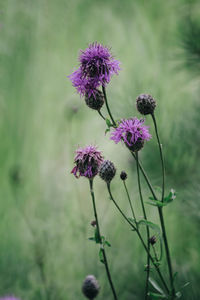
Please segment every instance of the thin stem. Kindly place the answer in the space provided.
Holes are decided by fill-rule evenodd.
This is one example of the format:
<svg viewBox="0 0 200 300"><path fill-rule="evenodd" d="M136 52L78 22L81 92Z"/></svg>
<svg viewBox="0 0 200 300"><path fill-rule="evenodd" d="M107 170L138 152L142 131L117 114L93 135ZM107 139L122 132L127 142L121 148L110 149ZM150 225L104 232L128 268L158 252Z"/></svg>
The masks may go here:
<svg viewBox="0 0 200 300"><path fill-rule="evenodd" d="M99 224L98 219L97 212L96 208L95 199L93 188L93 179L90 179L89 182L90 187L90 191L92 199L94 214L96 222L97 233L99 238L100 243L100 247L101 247L105 266L108 279L113 295L114 299L117 300L118 300L115 290L112 280L108 264L105 250L103 246L102 239L101 237Z"/></svg>
<svg viewBox="0 0 200 300"><path fill-rule="evenodd" d="M165 246L166 254L168 265L169 273L170 277L170 281L172 290L172 299L174 299L175 293L175 291L173 279L173 273L171 260L169 248L168 244L167 237L164 220L163 214L162 207L159 207L159 215L163 233L163 237ZM161 162L162 170L162 202L164 201L165 185L165 170L163 154L162 147L159 136L158 131L156 120L154 113L151 114L152 117L155 129L157 140L159 148Z"/></svg>
<svg viewBox="0 0 200 300"><path fill-rule="evenodd" d="M126 184L125 180L123 180L123 183L125 188L129 203L132 213L134 220L137 221L136 218L133 207L130 197ZM136 221L136 225L137 227L137 223Z"/></svg>
<svg viewBox="0 0 200 300"><path fill-rule="evenodd" d="M106 92L105 88L102 84L102 89L105 100L106 107L109 115L112 121L114 127L116 127L116 123L113 117L108 104Z"/></svg>
<svg viewBox="0 0 200 300"><path fill-rule="evenodd" d="M162 202L164 201L165 187L165 171L164 160L162 148L162 144L161 144L159 136L158 131L157 125L154 113L151 114L152 117L155 129L157 140L159 148L160 156L161 160L162 172Z"/></svg>
<svg viewBox="0 0 200 300"><path fill-rule="evenodd" d="M152 245L153 250L155 257L156 261L159 261L156 250L154 245Z"/></svg>
<svg viewBox="0 0 200 300"><path fill-rule="evenodd" d="M138 186L140 198L142 208L145 221L146 219L147 221L147 217L144 205L143 197L142 192L141 186L140 175L138 159L138 152L136 152L136 158L137 172ZM146 284L145 295L145 299L148 299L149 280L150 270L150 259L148 254L147 256L147 269ZM150 235L149 227L147 226L146 225L147 238L147 242L148 252L150 252L150 245L149 241Z"/></svg>
<svg viewBox="0 0 200 300"><path fill-rule="evenodd" d="M98 112L99 114L103 120L107 120L106 119L103 115L99 109Z"/></svg>
<svg viewBox="0 0 200 300"><path fill-rule="evenodd" d="M108 182L107 187L108 191L111 199L118 210L123 217L126 221L132 228L137 234L142 243L143 246L148 255L154 266L161 280L161 281L167 292L168 294L169 292L169 290L166 283L165 284L165 279L163 277L158 265L157 265L148 249L139 231L129 220L123 212L113 197L112 193L111 192L110 185Z"/></svg>

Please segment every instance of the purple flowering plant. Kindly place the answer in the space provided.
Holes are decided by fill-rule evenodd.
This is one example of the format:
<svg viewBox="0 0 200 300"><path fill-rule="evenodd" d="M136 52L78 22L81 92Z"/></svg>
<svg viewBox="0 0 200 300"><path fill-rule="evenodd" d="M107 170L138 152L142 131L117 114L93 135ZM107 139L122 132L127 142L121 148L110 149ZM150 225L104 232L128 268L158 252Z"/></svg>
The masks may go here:
<svg viewBox="0 0 200 300"><path fill-rule="evenodd" d="M146 149L145 142L150 140L152 136L149 131L149 126L145 125L145 119L139 119L134 117L117 121L114 118L109 105L106 92L106 86L110 81L113 74L118 74L120 64L118 60L114 59L109 48L96 43L90 44L88 48L80 53L79 60L79 68L69 76L70 79L80 95L86 97L86 104L91 108L97 110L107 126L106 133L110 131L110 139L116 143L122 142L133 157L136 163L138 192L139 196L138 200L141 206L143 214L142 218L136 216L134 206L126 183L128 176L125 170L121 172L120 177L127 196L128 203L130 207L131 218L122 210L112 192L111 184L116 174L116 166L109 160L104 160L100 151L94 146L89 146L76 150L76 155L74 161L75 165L71 172L78 178L82 176L86 177L89 181L90 190L92 201L95 219L92 224L94 228L94 236L89 239L100 245L99 254L100 260L104 265L114 300L118 300L119 297L114 286L106 254L105 246L111 246L109 242L100 233L100 228L97 211L93 184L96 175L99 174L100 178L105 181L110 198L118 212L132 230L138 237L143 247L146 254L146 276L144 292L144 299L167 299L174 300L181 297L181 293L175 286L174 279L176 275L173 270L168 240L163 212L164 207L172 202L176 196L173 188L168 195L165 194L165 170L163 152L161 144L155 115L156 101L151 95L143 93L136 98L136 108L139 113L146 116L150 115L153 121L156 138L158 146L162 172L161 175L162 181L161 196L154 188L141 162L139 155L140 151L144 148ZM159 224L154 223L148 216L147 205L152 205L158 212ZM142 175L151 194L148 201L144 201L141 177ZM160 250L163 243L165 251L165 257L168 269L167 274L162 263L162 257L158 245L160 242ZM104 98L108 115L110 117L105 117L100 111L103 102L102 97ZM154 269L157 274L158 281L150 277L150 268ZM141 228L143 225L145 228L145 235Z"/></svg>

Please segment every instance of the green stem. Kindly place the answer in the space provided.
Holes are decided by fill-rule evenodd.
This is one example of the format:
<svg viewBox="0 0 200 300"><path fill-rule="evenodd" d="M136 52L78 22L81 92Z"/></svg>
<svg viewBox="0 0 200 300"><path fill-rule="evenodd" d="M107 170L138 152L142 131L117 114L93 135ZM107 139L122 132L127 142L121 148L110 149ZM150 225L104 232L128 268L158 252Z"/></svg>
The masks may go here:
<svg viewBox="0 0 200 300"><path fill-rule="evenodd" d="M163 233L163 237L166 251L166 255L168 264L169 273L170 277L170 281L172 290L172 300L174 299L175 295L175 291L173 279L173 273L171 260L169 248L168 244L167 237L164 220L163 214L162 207L159 207L159 215ZM162 149L162 145L160 141L156 120L154 113L151 114L153 121L156 135L159 148L161 162L162 170L162 202L164 201L165 185L165 170L163 153Z"/></svg>
<svg viewBox="0 0 200 300"><path fill-rule="evenodd" d="M162 144L161 144L158 132L157 125L154 113L151 114L152 117L155 129L157 140L159 148L160 156L161 160L162 172L162 202L164 201L165 187L165 172L164 159L162 149Z"/></svg>
<svg viewBox="0 0 200 300"><path fill-rule="evenodd" d="M100 247L101 247L105 266L108 279L113 295L114 299L117 300L118 300L115 290L112 280L108 264L105 250L103 246L102 239L101 237L99 224L98 219L97 212L96 208L95 199L93 188L93 179L90 179L89 181L90 187L90 191L92 199L94 214L96 222L97 233L99 238L100 243Z"/></svg>
<svg viewBox="0 0 200 300"><path fill-rule="evenodd" d="M116 123L113 117L108 104L106 92L105 88L102 84L102 89L104 97L107 110L110 117L112 121L114 127L116 127Z"/></svg>
<svg viewBox="0 0 200 300"><path fill-rule="evenodd" d="M140 240L141 241L144 248L153 264L161 280L161 281L167 292L168 294L169 292L169 290L165 281L164 277L163 277L158 265L157 265L148 249L148 248L145 243L139 231L129 220L123 212L113 197L112 193L111 192L110 185L111 184L107 183L107 188L111 199L118 210L123 217L126 221L137 234Z"/></svg>
<svg viewBox="0 0 200 300"><path fill-rule="evenodd" d="M142 192L141 186L140 175L138 159L138 152L136 152L136 158L137 172L138 186L140 198L143 214L145 220L147 221L147 217L144 204ZM145 295L145 299L148 299L149 280L150 270L150 259L148 254L147 256L147 269L146 284ZM146 225L147 238L147 242L148 252L150 252L150 245L149 241L150 235L149 227L147 226Z"/></svg>
<svg viewBox="0 0 200 300"><path fill-rule="evenodd" d="M103 115L99 109L98 112L99 114L103 120L107 120L106 119Z"/></svg>
<svg viewBox="0 0 200 300"><path fill-rule="evenodd" d="M123 180L123 182L126 192L129 203L132 213L134 219L136 223L136 227L137 226L137 222L133 207L130 197L126 184L125 180Z"/></svg>

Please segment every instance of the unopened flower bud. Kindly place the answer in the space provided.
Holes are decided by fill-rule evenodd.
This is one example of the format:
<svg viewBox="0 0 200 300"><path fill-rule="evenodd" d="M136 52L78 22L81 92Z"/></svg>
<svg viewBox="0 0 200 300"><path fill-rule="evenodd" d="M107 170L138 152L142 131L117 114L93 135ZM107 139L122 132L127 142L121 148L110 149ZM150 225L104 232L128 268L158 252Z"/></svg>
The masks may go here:
<svg viewBox="0 0 200 300"><path fill-rule="evenodd" d="M85 100L85 101L88 107L90 107L92 109L97 110L99 111L103 105L104 103L104 97L102 92L98 90L97 91L96 89L95 94L91 94L89 97L86 93Z"/></svg>
<svg viewBox="0 0 200 300"><path fill-rule="evenodd" d="M82 286L82 291L83 293L88 299L93 300L98 295L100 288L99 284L95 277L92 275L87 275L85 279Z"/></svg>
<svg viewBox="0 0 200 300"><path fill-rule="evenodd" d="M96 220L92 220L94 221L91 221L91 224L90 222L91 226L96 227Z"/></svg>
<svg viewBox="0 0 200 300"><path fill-rule="evenodd" d="M156 106L156 102L154 98L151 95L147 94L142 94L137 97L136 102L137 109L140 113L144 115L151 114L153 113Z"/></svg>
<svg viewBox="0 0 200 300"><path fill-rule="evenodd" d="M120 175L121 180L125 181L127 178L127 173L124 171L122 171Z"/></svg>
<svg viewBox="0 0 200 300"><path fill-rule="evenodd" d="M111 161L107 160L104 160L102 164L101 163L99 171L99 175L106 183L110 183L113 178L114 178L116 171L116 169L114 165Z"/></svg>
<svg viewBox="0 0 200 300"><path fill-rule="evenodd" d="M149 238L149 242L152 246L153 245L155 244L157 240L156 241L156 236L153 236Z"/></svg>

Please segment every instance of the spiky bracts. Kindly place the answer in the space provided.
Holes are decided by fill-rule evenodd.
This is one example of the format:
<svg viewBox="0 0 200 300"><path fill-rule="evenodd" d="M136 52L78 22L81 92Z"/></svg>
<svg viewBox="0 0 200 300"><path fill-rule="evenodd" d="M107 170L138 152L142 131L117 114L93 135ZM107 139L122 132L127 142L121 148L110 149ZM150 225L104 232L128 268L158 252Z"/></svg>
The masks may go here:
<svg viewBox="0 0 200 300"><path fill-rule="evenodd" d="M156 108L156 102L154 98L151 95L147 94L142 94L138 96L136 100L136 105L137 109L140 113L144 115L151 114L153 113L155 108Z"/></svg>
<svg viewBox="0 0 200 300"><path fill-rule="evenodd" d="M106 183L110 183L113 178L114 178L116 171L116 169L114 165L111 161L107 160L104 160L100 166L99 171L99 175Z"/></svg>
<svg viewBox="0 0 200 300"><path fill-rule="evenodd" d="M82 291L83 293L88 299L93 300L98 295L100 288L99 284L96 278L92 275L87 275L85 279L82 286Z"/></svg>

